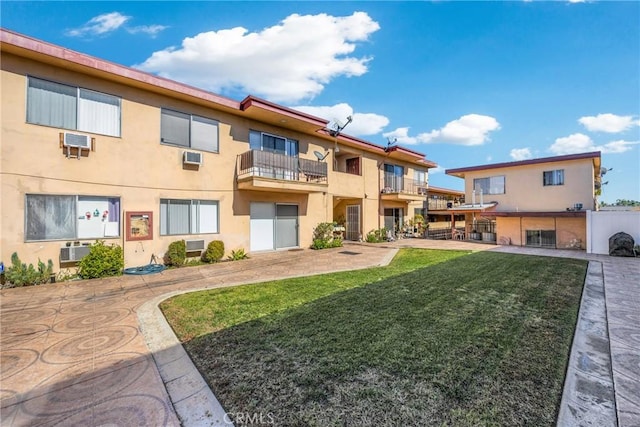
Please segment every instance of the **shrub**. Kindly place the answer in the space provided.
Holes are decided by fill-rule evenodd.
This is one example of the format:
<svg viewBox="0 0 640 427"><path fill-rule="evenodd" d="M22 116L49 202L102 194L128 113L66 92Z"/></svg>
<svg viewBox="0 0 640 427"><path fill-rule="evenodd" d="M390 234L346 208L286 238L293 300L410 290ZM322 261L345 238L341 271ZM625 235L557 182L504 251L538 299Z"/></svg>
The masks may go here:
<svg viewBox="0 0 640 427"><path fill-rule="evenodd" d="M334 223L320 223L315 227L313 234L313 242L311 246L312 249L322 249L342 246L342 239L334 236Z"/></svg>
<svg viewBox="0 0 640 427"><path fill-rule="evenodd" d="M368 233L366 237L366 241L370 243L379 243L385 241L387 237L387 229L383 227L383 228L372 230Z"/></svg>
<svg viewBox="0 0 640 427"><path fill-rule="evenodd" d="M33 264L27 265L20 260L16 252L14 252L11 257L12 266L8 267L5 273L5 280L15 287L18 287L42 284L48 282L53 273L53 262L49 259L46 266L41 260L38 260L38 266L37 271Z"/></svg>
<svg viewBox="0 0 640 427"><path fill-rule="evenodd" d="M227 259L233 261L249 258L244 249L241 248L237 250L232 250L230 255L229 255Z"/></svg>
<svg viewBox="0 0 640 427"><path fill-rule="evenodd" d="M186 244L184 240L179 240L171 243L167 251L164 256L164 261L165 265L179 267L185 264L186 257Z"/></svg>
<svg viewBox="0 0 640 427"><path fill-rule="evenodd" d="M224 255L225 250L224 247L224 242L218 240L214 240L209 243L206 250L202 255L202 261L209 263L217 262L221 260Z"/></svg>
<svg viewBox="0 0 640 427"><path fill-rule="evenodd" d="M121 275L124 267L123 249L118 245L106 245L104 241L98 240L90 246L90 252L79 261L78 275L84 279L98 278Z"/></svg>

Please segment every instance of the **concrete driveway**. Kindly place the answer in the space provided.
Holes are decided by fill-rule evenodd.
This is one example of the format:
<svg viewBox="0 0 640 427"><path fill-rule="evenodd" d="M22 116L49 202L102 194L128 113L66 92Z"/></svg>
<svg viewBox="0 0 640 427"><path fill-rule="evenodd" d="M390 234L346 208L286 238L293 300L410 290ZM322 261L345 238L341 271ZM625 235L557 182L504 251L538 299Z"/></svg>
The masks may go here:
<svg viewBox="0 0 640 427"><path fill-rule="evenodd" d="M53 425L112 425L169 426L182 424L174 405L191 397L167 383L166 372L164 382L149 345L153 346L148 327L140 324L138 312L145 303L163 299L163 295L173 292L226 286L274 279L364 268L387 263L399 247L408 246L449 249L496 250L500 251L586 258L602 263L607 297L608 328L610 332L617 414L621 426L640 425L640 407L634 397L640 396L640 322L637 315L640 300L640 260L588 256L581 251L545 251L461 242L409 239L383 245L347 245L343 248L319 251L303 250L258 254L247 260L174 270L147 276L126 276L96 280L70 282L0 291L0 412L2 426ZM183 416L185 425L215 425L216 420L193 421ZM147 328L147 338L140 332Z"/></svg>

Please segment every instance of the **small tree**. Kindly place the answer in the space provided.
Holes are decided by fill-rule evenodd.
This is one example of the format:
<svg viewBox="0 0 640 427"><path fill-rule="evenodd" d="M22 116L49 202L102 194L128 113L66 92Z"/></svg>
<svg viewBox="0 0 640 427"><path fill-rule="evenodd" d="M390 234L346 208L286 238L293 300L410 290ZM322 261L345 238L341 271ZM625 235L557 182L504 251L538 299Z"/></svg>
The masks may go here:
<svg viewBox="0 0 640 427"><path fill-rule="evenodd" d="M167 251L164 256L164 261L165 265L179 267L185 264L186 257L186 244L184 240L179 240L171 243Z"/></svg>
<svg viewBox="0 0 640 427"><path fill-rule="evenodd" d="M106 245L104 241L99 240L90 246L90 252L79 261L78 275L84 279L98 278L121 275L124 267L123 249L118 245Z"/></svg>
<svg viewBox="0 0 640 427"><path fill-rule="evenodd" d="M214 240L209 243L206 250L202 255L202 261L209 263L217 262L221 260L225 253L224 242L218 240Z"/></svg>
<svg viewBox="0 0 640 427"><path fill-rule="evenodd" d="M342 247L342 238L334 236L334 227L333 223L320 223L315 227L313 234L313 242L311 246L312 249L320 249L336 247Z"/></svg>

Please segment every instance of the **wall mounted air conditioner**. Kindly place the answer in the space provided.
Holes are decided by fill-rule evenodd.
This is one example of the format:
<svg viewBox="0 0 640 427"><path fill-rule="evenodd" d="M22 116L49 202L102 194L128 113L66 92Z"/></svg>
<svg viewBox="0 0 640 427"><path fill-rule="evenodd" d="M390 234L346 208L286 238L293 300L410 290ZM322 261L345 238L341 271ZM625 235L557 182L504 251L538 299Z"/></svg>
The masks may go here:
<svg viewBox="0 0 640 427"><path fill-rule="evenodd" d="M185 241L186 247L186 252L189 252L204 251L205 247L205 242L202 238L201 240L187 240Z"/></svg>
<svg viewBox="0 0 640 427"><path fill-rule="evenodd" d="M201 165L202 163L202 153L189 151L184 151L183 156L183 164L197 165Z"/></svg>
<svg viewBox="0 0 640 427"><path fill-rule="evenodd" d="M84 256L88 255L90 250L90 246L73 246L69 247L65 247L61 248L60 253L60 262L74 262L78 261L84 257Z"/></svg>
<svg viewBox="0 0 640 427"><path fill-rule="evenodd" d="M71 133L69 132L64 132L64 138L63 143L65 147L75 147L87 149L91 149L91 140L88 135Z"/></svg>

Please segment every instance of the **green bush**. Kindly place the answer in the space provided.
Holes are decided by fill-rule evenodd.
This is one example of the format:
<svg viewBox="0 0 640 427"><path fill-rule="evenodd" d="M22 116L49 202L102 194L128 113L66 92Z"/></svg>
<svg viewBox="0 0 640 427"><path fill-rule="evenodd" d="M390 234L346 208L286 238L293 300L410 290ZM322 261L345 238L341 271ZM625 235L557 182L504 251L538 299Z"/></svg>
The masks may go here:
<svg viewBox="0 0 640 427"><path fill-rule="evenodd" d="M16 287L18 287L42 284L48 282L53 273L53 264L52 260L48 260L47 266L39 259L37 271L33 264L27 265L20 260L16 252L14 252L11 257L12 265L6 269L4 274L5 278L5 281Z"/></svg>
<svg viewBox="0 0 640 427"><path fill-rule="evenodd" d="M84 279L98 278L121 275L124 267L124 260L122 247L118 245L106 245L104 241L98 240L91 245L89 253L79 261L78 275Z"/></svg>
<svg viewBox="0 0 640 427"><path fill-rule="evenodd" d="M202 255L202 261L209 263L217 262L221 260L225 253L224 242L218 240L214 240L209 243L206 250Z"/></svg>
<svg viewBox="0 0 640 427"><path fill-rule="evenodd" d="M186 256L186 244L184 240L179 240L171 243L167 251L164 256L164 264L168 266L172 266L179 267L185 264Z"/></svg>
<svg viewBox="0 0 640 427"><path fill-rule="evenodd" d="M237 250L232 250L230 255L226 258L229 260L234 261L249 258L244 249L241 248Z"/></svg>
<svg viewBox="0 0 640 427"><path fill-rule="evenodd" d="M313 234L313 242L310 249L322 249L342 246L342 239L334 236L334 223L320 223L315 227Z"/></svg>
<svg viewBox="0 0 640 427"><path fill-rule="evenodd" d="M366 238L366 242L371 243L379 243L385 241L387 237L387 229L383 227L383 228L372 230L367 234Z"/></svg>

